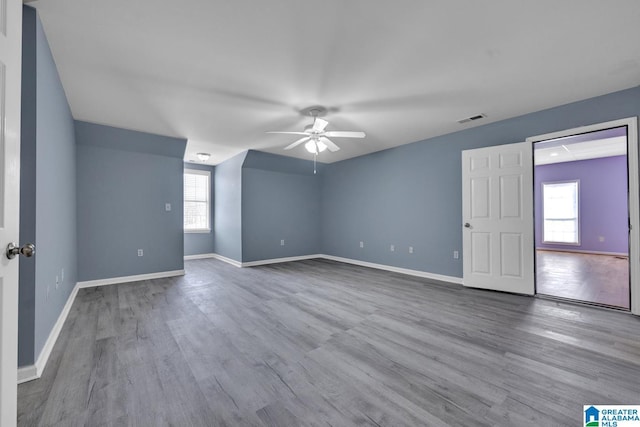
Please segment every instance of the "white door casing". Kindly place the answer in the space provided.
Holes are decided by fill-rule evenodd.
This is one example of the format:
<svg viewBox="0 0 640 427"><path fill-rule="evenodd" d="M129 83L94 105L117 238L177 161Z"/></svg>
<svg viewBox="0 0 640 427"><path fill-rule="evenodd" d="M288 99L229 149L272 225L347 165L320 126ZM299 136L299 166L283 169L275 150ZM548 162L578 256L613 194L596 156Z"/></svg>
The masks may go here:
<svg viewBox="0 0 640 427"><path fill-rule="evenodd" d="M462 151L463 210L463 282L464 286L532 295L534 294L534 248L532 143L524 142Z"/></svg>
<svg viewBox="0 0 640 427"><path fill-rule="evenodd" d="M4 254L4 249L11 242L18 243L19 225L20 131L22 16L22 3L18 0L0 0L0 191L0 306L0 425L4 427L15 426L17 415L17 346L18 312L18 257L10 261Z"/></svg>
<svg viewBox="0 0 640 427"><path fill-rule="evenodd" d="M631 305L631 312L636 315L640 315L640 183L638 139L638 117L631 117L622 119L601 123L540 135L529 137L526 141L531 144L536 142L565 137L608 129L623 126L627 126L628 191L629 195L628 201L629 217L629 254Z"/></svg>

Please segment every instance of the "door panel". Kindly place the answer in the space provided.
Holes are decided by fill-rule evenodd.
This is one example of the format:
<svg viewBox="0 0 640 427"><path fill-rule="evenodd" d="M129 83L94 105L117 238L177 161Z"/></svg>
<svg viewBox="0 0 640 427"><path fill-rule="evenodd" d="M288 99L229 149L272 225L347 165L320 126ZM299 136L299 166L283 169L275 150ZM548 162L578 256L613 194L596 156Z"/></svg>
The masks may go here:
<svg viewBox="0 0 640 427"><path fill-rule="evenodd" d="M481 178L472 179L471 184L472 188L471 197L471 218L489 218L490 214L490 182L488 178L483 177Z"/></svg>
<svg viewBox="0 0 640 427"><path fill-rule="evenodd" d="M501 233L500 249L502 274L503 277L509 277L522 278L523 274L522 269L523 254L522 239L522 235L519 233Z"/></svg>
<svg viewBox="0 0 640 427"><path fill-rule="evenodd" d="M480 274L491 275L491 233L475 232L471 232L471 238L473 253L478 255L472 258L472 270L474 274Z"/></svg>
<svg viewBox="0 0 640 427"><path fill-rule="evenodd" d="M512 175L508 176L500 176L500 208L501 218L505 219L509 218L514 219L521 219L521 207L523 198L522 191L521 177L518 175Z"/></svg>
<svg viewBox="0 0 640 427"><path fill-rule="evenodd" d="M519 143L462 151L463 204L463 259L464 271L463 284L467 286L533 295L534 291L533 185L532 148L531 143Z"/></svg>

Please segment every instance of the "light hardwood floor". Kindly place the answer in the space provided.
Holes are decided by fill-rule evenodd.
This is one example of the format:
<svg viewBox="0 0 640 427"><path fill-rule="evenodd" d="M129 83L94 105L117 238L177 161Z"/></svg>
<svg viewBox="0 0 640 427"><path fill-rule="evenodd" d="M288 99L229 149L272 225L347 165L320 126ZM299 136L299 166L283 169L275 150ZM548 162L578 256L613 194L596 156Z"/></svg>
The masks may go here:
<svg viewBox="0 0 640 427"><path fill-rule="evenodd" d="M640 319L624 313L502 293L473 289L323 260L316 260L241 269L211 259L185 262L186 276L80 290L42 378L19 386L19 425L93 426L124 425L151 426L343 426L360 425L383 426L478 426L581 425L583 404L640 404Z"/></svg>
<svg viewBox="0 0 640 427"><path fill-rule="evenodd" d="M536 287L537 293L626 309L630 309L629 258L604 255L537 250L536 263Z"/></svg>

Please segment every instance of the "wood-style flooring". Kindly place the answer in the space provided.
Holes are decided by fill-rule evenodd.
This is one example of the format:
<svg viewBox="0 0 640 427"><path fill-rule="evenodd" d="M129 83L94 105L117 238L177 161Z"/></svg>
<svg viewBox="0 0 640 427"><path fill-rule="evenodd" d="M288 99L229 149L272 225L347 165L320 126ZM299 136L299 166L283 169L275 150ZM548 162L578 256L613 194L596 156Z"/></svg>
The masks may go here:
<svg viewBox="0 0 640 427"><path fill-rule="evenodd" d="M626 309L630 307L629 259L608 255L563 252L539 250L536 253L536 293Z"/></svg>
<svg viewBox="0 0 640 427"><path fill-rule="evenodd" d="M535 298L474 289L324 260L315 260L240 269L215 260L186 261L186 276L80 290L41 379L19 385L19 426L480 426L581 425L583 404L640 404L640 319L629 314Z"/></svg>

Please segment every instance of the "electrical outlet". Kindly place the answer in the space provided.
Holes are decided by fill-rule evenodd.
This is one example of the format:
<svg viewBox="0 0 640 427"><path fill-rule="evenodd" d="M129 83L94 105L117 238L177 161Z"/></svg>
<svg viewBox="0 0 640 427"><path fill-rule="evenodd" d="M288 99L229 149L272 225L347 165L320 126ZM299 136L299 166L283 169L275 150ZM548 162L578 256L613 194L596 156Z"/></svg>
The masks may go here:
<svg viewBox="0 0 640 427"><path fill-rule="evenodd" d="M138 249L137 252L138 257L142 257L144 254L143 249Z"/></svg>
<svg viewBox="0 0 640 427"><path fill-rule="evenodd" d="M362 241L359 242L359 247L362 248L364 247L364 242Z"/></svg>
<svg viewBox="0 0 640 427"><path fill-rule="evenodd" d="M395 245L390 245L390 251L393 252L395 251Z"/></svg>
<svg viewBox="0 0 640 427"><path fill-rule="evenodd" d="M603 236L599 236L598 238L599 242L603 242L605 241L605 237Z"/></svg>
<svg viewBox="0 0 640 427"><path fill-rule="evenodd" d="M165 203L165 211L171 211L171 204L169 203Z"/></svg>
<svg viewBox="0 0 640 427"><path fill-rule="evenodd" d="M283 239L280 240L280 245L283 246L285 245L285 240Z"/></svg>
<svg viewBox="0 0 640 427"><path fill-rule="evenodd" d="M413 247L411 246L409 246L409 253L412 254L413 252Z"/></svg>
<svg viewBox="0 0 640 427"><path fill-rule="evenodd" d="M457 251L453 251L453 258L455 259L459 259L459 251L455 250Z"/></svg>
<svg viewBox="0 0 640 427"><path fill-rule="evenodd" d="M59 287L59 276L56 275L56 289L60 288Z"/></svg>

